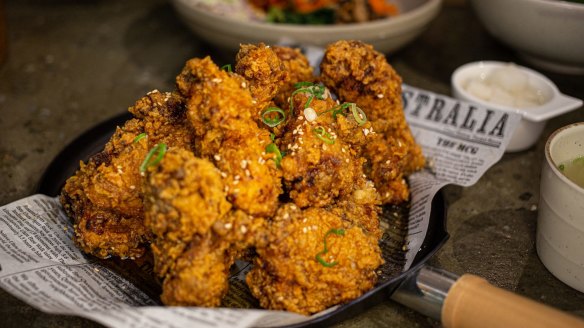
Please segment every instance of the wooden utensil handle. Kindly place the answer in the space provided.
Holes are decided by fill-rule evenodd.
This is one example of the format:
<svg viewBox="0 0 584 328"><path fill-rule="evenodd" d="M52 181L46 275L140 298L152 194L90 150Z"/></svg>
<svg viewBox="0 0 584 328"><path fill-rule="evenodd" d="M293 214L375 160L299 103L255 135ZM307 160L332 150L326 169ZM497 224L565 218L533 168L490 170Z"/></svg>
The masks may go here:
<svg viewBox="0 0 584 328"><path fill-rule="evenodd" d="M494 286L488 283L485 279L469 274L465 274L456 281L449 291L442 310L442 322L445 328L462 328L471 327L476 328L505 327L509 328L522 327L536 328L543 327L584 327L584 321L576 317Z"/></svg>

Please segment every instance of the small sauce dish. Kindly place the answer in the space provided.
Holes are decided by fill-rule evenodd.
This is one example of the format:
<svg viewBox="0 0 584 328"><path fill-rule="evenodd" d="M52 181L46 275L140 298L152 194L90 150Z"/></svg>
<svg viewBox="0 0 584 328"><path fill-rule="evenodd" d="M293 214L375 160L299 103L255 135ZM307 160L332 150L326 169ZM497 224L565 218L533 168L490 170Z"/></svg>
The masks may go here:
<svg viewBox="0 0 584 328"><path fill-rule="evenodd" d="M451 84L453 96L458 99L478 104L489 108L522 114L522 119L518 125L506 149L507 153L525 150L534 145L541 135L546 124L549 119L566 113L582 106L582 100L562 94L553 82L541 74L533 70L511 63L492 61L481 61L466 64L455 70L451 78Z"/></svg>
<svg viewBox="0 0 584 328"><path fill-rule="evenodd" d="M536 240L537 253L542 262L551 273L566 284L579 291L584 293L584 229L584 189L564 174L562 167L564 163L584 157L584 121L563 127L553 133L549 138L545 147L545 158L542 166ZM584 169L580 164L579 169Z"/></svg>

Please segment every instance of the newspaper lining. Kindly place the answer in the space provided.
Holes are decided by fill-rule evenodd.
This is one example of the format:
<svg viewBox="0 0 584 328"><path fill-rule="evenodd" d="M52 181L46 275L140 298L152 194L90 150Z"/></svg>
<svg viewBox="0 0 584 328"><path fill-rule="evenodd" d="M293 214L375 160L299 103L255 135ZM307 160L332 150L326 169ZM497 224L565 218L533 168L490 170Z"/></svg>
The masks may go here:
<svg viewBox="0 0 584 328"><path fill-rule="evenodd" d="M313 318L286 312L252 309L177 307L163 307L144 290L116 272L87 256L76 248L72 240L73 226L61 208L58 199L43 195L34 195L0 207L0 286L13 295L38 309L49 313L75 315L90 319L109 327L123 328L140 327L229 327L276 326L301 322ZM409 219L405 271L409 268L426 235L433 197L444 185L451 184L470 187L494 164L501 158L515 128L521 118L519 114L498 111L455 100L448 97L404 85L403 90L404 110L412 131L429 162L429 167L410 176L411 204ZM243 283L246 271L243 267L236 276L231 278L233 284ZM332 308L315 315L324 315Z"/></svg>

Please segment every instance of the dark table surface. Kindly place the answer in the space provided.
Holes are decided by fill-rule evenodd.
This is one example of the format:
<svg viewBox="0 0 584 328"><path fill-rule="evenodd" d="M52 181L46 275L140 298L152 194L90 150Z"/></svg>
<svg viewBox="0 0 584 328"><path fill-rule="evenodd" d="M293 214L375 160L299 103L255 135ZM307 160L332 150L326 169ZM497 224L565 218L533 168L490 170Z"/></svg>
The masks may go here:
<svg viewBox="0 0 584 328"><path fill-rule="evenodd" d="M175 76L188 58L211 55L216 62L233 62L234 54L217 49L201 41L182 25L169 3L162 1L4 1L8 48L0 67L0 205L31 195L44 170L63 147L84 131L102 121L123 112L144 94L153 89L168 90L173 89ZM539 194L539 179L545 141L551 132L564 125L584 120L584 110L580 109L550 121L537 145L526 151L507 154L472 187L446 186L444 193L448 207L448 228L451 238L429 263L457 274L472 273L483 277L495 285L579 316L584 316L584 295L570 288L551 275L541 263L535 251L535 234ZM512 61L530 67L510 50L487 34L469 6L445 6L438 17L415 42L387 58L408 85L450 95L450 75L456 67L468 62L480 60ZM100 327L96 323L76 317L52 315L39 312L0 289L0 327ZM337 325L343 327L433 327L441 324L389 300ZM543 72L566 94L584 99L584 77Z"/></svg>

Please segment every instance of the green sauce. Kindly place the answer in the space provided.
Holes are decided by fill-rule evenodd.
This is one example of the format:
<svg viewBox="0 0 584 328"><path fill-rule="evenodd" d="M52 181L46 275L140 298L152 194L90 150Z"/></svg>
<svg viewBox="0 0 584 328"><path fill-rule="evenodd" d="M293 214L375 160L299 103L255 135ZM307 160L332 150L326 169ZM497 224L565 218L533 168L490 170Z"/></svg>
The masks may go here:
<svg viewBox="0 0 584 328"><path fill-rule="evenodd" d="M580 156L576 158L571 160L569 160L564 162L559 165L558 168L566 177L584 189L584 156Z"/></svg>

